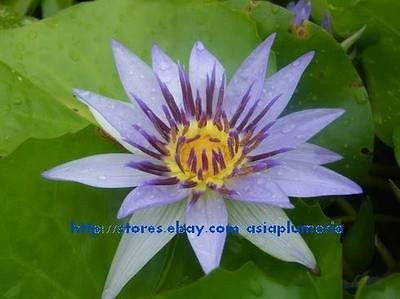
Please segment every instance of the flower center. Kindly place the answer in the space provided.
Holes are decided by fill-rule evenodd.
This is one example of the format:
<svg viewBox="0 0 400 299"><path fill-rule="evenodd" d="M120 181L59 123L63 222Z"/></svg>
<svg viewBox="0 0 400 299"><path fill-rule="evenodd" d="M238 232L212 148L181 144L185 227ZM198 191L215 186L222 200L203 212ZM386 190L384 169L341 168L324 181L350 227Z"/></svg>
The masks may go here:
<svg viewBox="0 0 400 299"><path fill-rule="evenodd" d="M243 96L234 113L229 118L223 108L225 81L225 75L222 76L220 87L216 89L216 69L215 64L211 74L207 76L205 100L201 98L198 89L195 97L192 92L192 88L184 70L179 67L179 76L182 93L182 106L178 105L166 84L159 80L160 88L166 103L162 107L167 123L160 119L146 104L143 100L132 94L138 105L152 123L160 136L151 135L137 124L133 126L148 142L154 150L145 147L128 138L128 143L146 154L164 163L160 164L147 161L131 161L127 166L158 176L145 182L146 185L177 185L181 188L191 188L200 193L208 188L228 194L232 192L223 184L227 178L245 175L265 170L277 164L270 157L291 149L280 149L255 155L249 154L268 136L267 132L274 122L264 124L259 127L261 121L272 105L280 96L276 97L266 104L263 109L256 114L259 101L253 101L250 107L251 92L253 84L251 84ZM212 102L216 99L215 108Z"/></svg>
<svg viewBox="0 0 400 299"><path fill-rule="evenodd" d="M244 161L244 157L242 148L239 144L239 140L232 134L230 134L228 128L223 128L223 126L210 120L201 122L194 119L188 126L179 126L177 132L173 132L173 137L167 147L170 154L163 159L169 168L172 174L188 187L194 187L199 190L204 190L208 187L222 187L225 178L233 174Z"/></svg>

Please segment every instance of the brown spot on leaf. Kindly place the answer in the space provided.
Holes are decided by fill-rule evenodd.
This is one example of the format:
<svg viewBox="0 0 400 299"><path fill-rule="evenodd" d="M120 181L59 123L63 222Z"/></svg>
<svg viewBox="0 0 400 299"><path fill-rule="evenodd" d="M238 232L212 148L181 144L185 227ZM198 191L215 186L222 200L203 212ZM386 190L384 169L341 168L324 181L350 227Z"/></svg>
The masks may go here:
<svg viewBox="0 0 400 299"><path fill-rule="evenodd" d="M359 80L355 80L357 81L353 81L349 82L348 86L351 88L361 88L363 87L363 83Z"/></svg>
<svg viewBox="0 0 400 299"><path fill-rule="evenodd" d="M371 153L369 149L365 147L362 147L360 151L362 155L366 155L366 156L370 154Z"/></svg>
<svg viewBox="0 0 400 299"><path fill-rule="evenodd" d="M303 25L297 26L292 25L289 29L289 32L294 34L298 39L308 39L309 37L309 31L306 24L301 24Z"/></svg>
<svg viewBox="0 0 400 299"><path fill-rule="evenodd" d="M256 6L258 6L259 2L259 0L249 0L248 5L247 3L246 9L248 13L252 13L251 12Z"/></svg>

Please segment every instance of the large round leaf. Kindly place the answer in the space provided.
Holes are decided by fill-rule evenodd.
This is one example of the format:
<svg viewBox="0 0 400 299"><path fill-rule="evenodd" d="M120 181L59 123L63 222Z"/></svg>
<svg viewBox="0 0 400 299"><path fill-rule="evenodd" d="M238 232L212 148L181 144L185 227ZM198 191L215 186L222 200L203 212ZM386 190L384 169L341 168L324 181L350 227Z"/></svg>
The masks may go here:
<svg viewBox="0 0 400 299"><path fill-rule="evenodd" d="M365 286L365 283L368 278L369 277L365 277L362 282L359 283L359 288L356 294L355 299L392 299L400 297L400 275L397 273L387 277L384 279L370 285Z"/></svg>
<svg viewBox="0 0 400 299"><path fill-rule="evenodd" d="M57 164L90 155L122 150L108 139L104 139L93 126L78 133L51 140L31 140L26 142L13 153L0 162L1 200L1 230L3 237L0 243L0 292L12 298L99 298L120 234L72 233L70 226L87 223L104 225L104 232L111 225L118 224L116 216L119 206L128 190L110 190L93 188L74 183L47 181L40 177L40 173ZM159 298L201 298L210 297L223 298L236 292L244 298L271 298L313 298L334 299L339 297L341 291L340 242L335 234L305 235L307 242L314 253L323 274L319 277L313 275L304 267L298 264L282 262L262 252L242 238L230 235L224 251L222 266L230 271L219 270L204 279L199 265L185 235L176 238L151 260L123 290L119 298L139 298L161 294ZM324 216L318 206L311 207L300 202L289 216L295 224L330 224L329 219ZM213 285L228 286L232 281L236 281L230 293ZM242 266L252 261L257 267L253 265Z"/></svg>
<svg viewBox="0 0 400 299"><path fill-rule="evenodd" d="M394 127L400 122L400 91L397 78L400 76L400 62L398 58L400 53L400 23L398 20L398 12L400 9L400 2L391 0L382 0L378 1L374 0L353 1L343 0L312 0L315 8L313 15L317 18L321 18L324 10L328 10L332 18L334 33L342 37L346 37L358 30L366 24L366 30L358 44L357 48L361 58L361 65L362 69L365 73L365 77L372 104L376 129L376 133L380 139L389 145L393 145L393 141L392 136Z"/></svg>
<svg viewBox="0 0 400 299"><path fill-rule="evenodd" d="M123 1L100 1L80 4L64 10L55 16L47 18L25 27L4 31L0 34L0 59L11 69L7 72L0 70L1 81L0 86L0 104L19 101L19 93L2 88L3 84L19 84L19 92L27 94L27 101L35 101L34 108L29 112L31 118L35 120L44 119L43 125L48 128L40 132L36 131L30 135L22 130L32 125L29 120L18 123L17 127L4 127L0 134L0 138L8 135L9 143L0 146L0 155L8 153L18 144L30 136L37 137L53 137L62 133L71 132L83 127L91 118L87 108L72 96L72 88L76 87L86 89L120 99L126 98L118 78L112 57L111 42L113 37L123 43L146 61L150 62L151 45L156 42L177 60L187 64L189 52L195 40L202 40L219 58L231 75L240 62L259 42L254 24L247 17L233 12L220 3L176 0L170 1ZM59 109L60 104L65 106L64 116L57 116L49 110ZM26 113L16 106L15 113L6 118L15 123L16 115ZM63 129L59 131L47 123L49 118L56 120ZM29 83L20 84L16 76L11 78L10 72L15 73ZM67 109L81 116L82 120L69 115ZM51 105L50 100L56 102Z"/></svg>
<svg viewBox="0 0 400 299"><path fill-rule="evenodd" d="M222 3L195 1L122 1L99 1L72 7L53 17L28 27L5 32L0 37L0 59L59 103L77 110L84 118L90 115L71 96L71 87L80 87L103 93L110 96L125 98L113 65L109 43L111 37L119 39L148 61L151 43L156 41L177 59L186 61L192 42L200 38L218 56L231 74L248 52L259 42L254 24L243 12L234 12ZM95 134L92 127L80 133L49 141L29 141L0 163L3 241L0 247L2 260L0 292L10 297L59 298L98 298L117 243L117 235L106 235L91 238L87 235L74 235L69 232L70 221L83 222L112 223L119 205L126 191L100 190L71 183L45 181L38 176L43 170L66 161L95 153L114 152L121 149ZM365 100L365 92L344 54L329 37L313 27L308 28L319 38L300 39L286 32L290 17L287 12L265 3L259 6L261 10L253 10L252 17L257 21L262 37L273 31L278 31L281 36L275 48L279 67L313 47L325 54L319 54L302 82L290 108L342 106L348 110L348 117L328 129L315 141L346 154L344 169L355 175L366 169L369 160L358 155L362 146L370 147L370 126L368 105ZM299 298L339 298L341 289L340 270L340 245L337 235L314 235L305 237L323 271L320 278L313 276L302 266L273 259L241 239L231 237L226 247L222 266L238 273L235 280L244 275L256 280L244 279L241 285L248 288L237 293L245 297L283 297L296 294ZM167 292L159 296L174 298L175 289L183 286L182 292L186 297L205 296L223 298L219 289L208 287L214 284L231 282L232 275L221 269L199 283L201 291L195 286L185 285L201 277L201 270L185 238L177 238L150 262L121 293L121 298L138 298ZM289 215L297 223L325 223L329 221L317 207L311 208L301 204ZM329 70L336 67L344 72L339 82L329 82L338 74ZM328 59L328 55L336 55L338 66ZM260 268L252 266L241 267L250 260ZM317 42L327 42L330 47L324 48ZM260 21L262 16L269 20L266 24ZM358 141L351 134L363 136ZM27 227L32 228L29 234L25 233ZM354 100L358 95L360 105ZM345 85L347 79L353 85ZM359 125L357 117L362 115Z"/></svg>
<svg viewBox="0 0 400 299"><path fill-rule="evenodd" d="M111 49L111 39L117 39L150 64L151 45L156 42L168 53L185 64L192 46L196 40L202 40L221 60L231 73L240 61L258 42L254 28L247 18L234 13L220 4L178 0L170 1L98 1L94 3L83 3L62 11L56 16L45 19L30 26L4 32L0 37L0 59L51 94L57 100L69 107L80 109L83 116L87 117L90 113L73 98L71 90L74 87L84 88L120 99L126 98L119 81L113 61Z"/></svg>
<svg viewBox="0 0 400 299"><path fill-rule="evenodd" d="M287 64L297 57L311 50L315 51L315 58L305 72L297 90L285 113L308 108L335 107L340 107L346 110L345 114L321 133L314 139L315 143L325 146L336 151L344 156L343 160L332 167L353 178L365 179L370 164L373 141L373 130L371 112L366 91L361 80L346 54L337 42L325 31L320 27L308 22L303 26L295 28L291 25L293 14L283 8L268 2L259 2L253 6L246 1L234 0L227 3L249 15L256 21L260 35L264 38L273 32L277 32L277 38L273 47L276 57L278 68Z"/></svg>
<svg viewBox="0 0 400 299"><path fill-rule="evenodd" d="M8 67L0 61L0 156L5 156L15 149L20 143L31 137L42 138L53 138L61 135L67 132L73 132L84 127L86 122L71 110L56 101L47 93L24 77Z"/></svg>
<svg viewBox="0 0 400 299"><path fill-rule="evenodd" d="M74 115L74 112L68 109L52 99L52 97L4 63L0 62L0 157L8 154L18 146L22 142L30 137L45 138L53 138L70 131L75 131L83 127L85 121ZM29 24L33 20L18 15L8 7L0 5L0 29L14 28Z"/></svg>

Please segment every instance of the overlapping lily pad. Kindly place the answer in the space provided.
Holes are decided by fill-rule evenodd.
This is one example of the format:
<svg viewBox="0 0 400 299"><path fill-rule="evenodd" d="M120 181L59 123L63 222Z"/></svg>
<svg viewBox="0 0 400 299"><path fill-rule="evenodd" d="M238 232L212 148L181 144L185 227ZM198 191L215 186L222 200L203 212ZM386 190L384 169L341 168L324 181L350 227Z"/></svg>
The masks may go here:
<svg viewBox="0 0 400 299"><path fill-rule="evenodd" d="M355 299L385 299L398 298L400 295L400 274L393 274L380 281L370 285L365 286L365 282L361 285L356 294Z"/></svg>
<svg viewBox="0 0 400 299"><path fill-rule="evenodd" d="M3 236L0 248L0 255L2 259L0 293L22 298L98 298L119 239L119 234L83 234L70 232L70 223L79 223L117 224L115 216L121 202L128 190L116 190L98 189L73 183L48 181L40 177L41 172L60 163L92 154L121 151L121 147L99 134L98 130L92 126L79 133L51 140L31 140L25 143L12 154L0 162L0 179L2 186L1 232ZM268 298L272 296L283 297L297 294L298 298L338 298L341 290L340 244L336 234L306 236L307 241L314 253L322 271L322 277L314 276L304 267L294 263L286 263L268 256L243 239L232 236L226 245L222 265L230 271L218 270L208 277L196 282L202 275L201 269L185 236L177 237L165 248L125 287L119 298L139 298L161 294L159 298L203 298L207 295L222 298L224 288L213 288L209 286L229 284L231 280L238 281L232 287L232 293L243 294L243 298ZM317 206L313 207L299 203L298 208L289 214L295 224L309 224L330 223ZM14 187L16 177L21 188ZM250 261L255 264L245 266Z"/></svg>
<svg viewBox="0 0 400 299"><path fill-rule="evenodd" d="M40 0L3 0L2 3L7 6L9 7L21 16L26 14L36 7Z"/></svg>
<svg viewBox="0 0 400 299"><path fill-rule="evenodd" d="M42 138L53 138L61 135L66 132L75 131L85 126L86 122L69 109L57 102L47 93L13 70L6 65L0 62L0 156L4 156L8 154L22 142L31 137Z"/></svg>
<svg viewBox="0 0 400 299"><path fill-rule="evenodd" d="M225 3L249 16L256 21L260 36L264 38L273 32L277 32L277 38L273 47L276 57L278 68L283 66L307 51L314 50L316 55L300 82L297 92L287 108L286 113L306 108L327 107L341 107L347 111L343 116L314 139L317 144L323 145L336 151L344 156L343 160L332 167L351 177L363 180L367 173L372 155L373 129L371 111L368 101L368 96L361 80L346 54L337 42L325 31L320 27L308 22L303 26L296 28L291 26L293 15L287 10L271 3L262 1L256 2L241 0L232 0Z"/></svg>
<svg viewBox="0 0 400 299"><path fill-rule="evenodd" d="M156 42L175 58L185 64L194 41L201 40L220 57L230 75L245 55L259 42L254 24L246 17L231 11L222 5L212 2L184 1L180 0L168 1L98 1L94 3L84 3L64 10L56 16L48 18L25 27L4 31L0 36L0 61L5 62L12 72L17 73L47 94L54 101L81 116L80 125L92 119L87 109L72 96L72 88L77 87L94 91L116 98L125 99L126 97L119 82L113 62L110 44L112 38L118 39L149 63L151 44ZM60 117L59 122L65 122L65 134L73 126L79 125L68 117ZM37 112L34 118L47 118L45 108ZM3 102L7 96L13 102L18 96L9 93L0 98ZM49 105L38 96L36 104L40 107ZM47 131L50 138L56 134L50 125ZM14 139L14 145L23 140L22 136ZM12 147L6 147L4 152L11 151ZM10 131L5 131L3 135L11 135Z"/></svg>
<svg viewBox="0 0 400 299"><path fill-rule="evenodd" d="M374 120L378 137L388 145L393 145L392 135L394 127L400 122L400 90L397 78L400 76L400 63L399 58L400 50L399 46L400 42L400 24L398 21L398 12L400 9L400 1L382 0L378 1L372 0L357 1L337 0L312 0L315 5L314 16L317 18L321 18L323 11L328 9L332 17L334 33L344 38L348 36L361 28L362 26L367 25L366 31L357 46L359 54L361 58L361 69L364 73L374 112Z"/></svg>
<svg viewBox="0 0 400 299"><path fill-rule="evenodd" d="M14 28L28 24L34 21L36 19L29 17L24 17L18 14L9 7L4 5L0 2L0 29L3 29Z"/></svg>
<svg viewBox="0 0 400 299"><path fill-rule="evenodd" d="M369 165L369 156L364 154L371 150L372 129L370 111L365 91L345 54L332 38L320 29L310 24L305 28L306 36L298 32L288 32L291 15L285 10L267 3L260 3L257 7L238 4L233 11L229 4L212 1L156 1L132 0L110 1L101 0L93 3L81 4L65 10L55 16L25 27L2 32L0 36L0 61L7 62L0 69L16 89L3 93L11 96L7 101L1 97L0 101L10 105L18 98L16 90L31 91L21 106L33 113L22 116L33 118L37 131L17 134L12 145L4 145L3 152L7 153L29 136L52 137L75 130L91 121L88 111L71 96L71 87L79 87L99 92L112 97L125 99L113 65L110 44L111 37L120 40L148 62L151 43L157 42L176 59L186 62L192 43L199 38L218 56L230 75L252 48L271 32L278 31L278 39L274 48L278 66L282 66L310 49L317 50L316 59L308 70L288 111L320 107L344 107L347 111L346 116L319 136L315 141L345 155L345 160L336 167L353 177L362 177ZM45 181L39 176L42 171L60 163L92 154L123 150L97 131L93 126L82 132L51 140L30 140L0 163L2 238L0 249L2 264L0 271L0 292L8 297L53 298L98 298L119 238L115 234L96 236L70 234L69 221L104 223L115 223L115 214L127 190L102 190L71 183ZM232 236L226 246L222 266L229 270L220 270L198 281L202 274L185 237L177 238L157 255L126 287L121 294L120 298L139 298L157 295L161 298L189 298L222 297L224 289L210 286L232 285L231 294L249 298L282 298L295 295L299 298L339 298L341 291L340 243L336 235L313 235L306 238L321 267L322 277L315 277L300 265L281 262L263 253L242 239ZM296 223L325 223L329 221L318 207L311 208L300 203L297 209L289 214ZM18 119L17 130L32 125L32 120Z"/></svg>

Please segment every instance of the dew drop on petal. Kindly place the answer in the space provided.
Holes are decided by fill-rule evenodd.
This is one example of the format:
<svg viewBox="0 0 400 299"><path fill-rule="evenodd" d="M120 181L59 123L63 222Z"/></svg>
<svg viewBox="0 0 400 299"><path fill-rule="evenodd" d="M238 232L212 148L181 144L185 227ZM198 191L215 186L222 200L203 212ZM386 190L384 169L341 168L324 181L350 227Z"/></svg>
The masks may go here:
<svg viewBox="0 0 400 299"><path fill-rule="evenodd" d="M167 63L163 62L161 62L159 66L162 71L166 71L169 67L169 65Z"/></svg>
<svg viewBox="0 0 400 299"><path fill-rule="evenodd" d="M289 124L282 128L282 133L286 134L291 132L295 127L295 125L293 124Z"/></svg>

